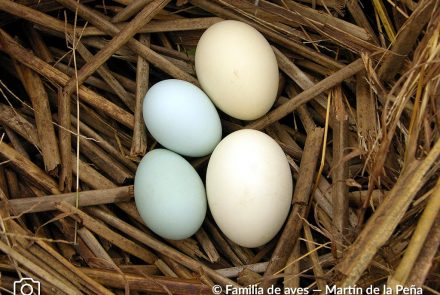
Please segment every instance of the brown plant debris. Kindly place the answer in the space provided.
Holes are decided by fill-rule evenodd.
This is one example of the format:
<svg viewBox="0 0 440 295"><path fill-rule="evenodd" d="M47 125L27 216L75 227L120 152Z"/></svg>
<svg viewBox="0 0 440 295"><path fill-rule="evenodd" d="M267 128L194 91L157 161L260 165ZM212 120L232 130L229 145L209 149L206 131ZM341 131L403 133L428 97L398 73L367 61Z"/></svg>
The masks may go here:
<svg viewBox="0 0 440 295"><path fill-rule="evenodd" d="M0 293L12 293L15 281L29 277L41 282L41 294L211 294L218 284L224 292L229 288L248 287L248 294L267 288L284 288L292 294L347 292L348 287L394 289L413 286L413 294L439 294L440 286L440 170L440 2L435 0L212 0L80 0L0 0L0 198ZM270 43L277 59L280 85L276 102L267 114L254 121L239 121L220 112L224 135L243 128L257 129L271 136L281 147L291 168L295 187L289 215L278 235L266 245L252 249L241 247L225 236L209 213L195 236L179 241L163 240L144 225L133 200L133 180L139 162L146 153L159 146L147 131L142 114L143 98L150 87L159 81L172 78L184 80L199 86L195 70L195 48L204 30L225 19L238 20L255 27ZM209 157L188 159L203 179Z"/></svg>

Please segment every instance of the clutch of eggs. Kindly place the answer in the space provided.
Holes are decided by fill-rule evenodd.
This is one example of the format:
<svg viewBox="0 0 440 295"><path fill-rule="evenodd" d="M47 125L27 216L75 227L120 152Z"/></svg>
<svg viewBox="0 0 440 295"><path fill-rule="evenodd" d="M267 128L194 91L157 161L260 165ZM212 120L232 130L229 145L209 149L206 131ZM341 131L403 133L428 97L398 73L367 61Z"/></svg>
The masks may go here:
<svg viewBox="0 0 440 295"><path fill-rule="evenodd" d="M135 200L138 210L146 225L159 236L169 239L181 239L189 237L197 231L205 218L207 203L215 221L223 233L233 242L246 247L256 247L265 244L275 236L282 226L289 212L292 198L292 177L285 154L273 139L260 131L250 130L236 131L221 140L222 130L219 116L215 106L230 116L244 120L253 120L267 113L275 101L278 88L278 68L276 58L268 42L259 32L247 24L230 20L217 23L204 32L197 46L195 60L196 72L203 91L193 84L176 79L164 80L151 87L145 97L143 104L143 115L148 131L165 149L157 149L149 152L141 161L135 176ZM211 154L206 175L206 191L200 176L182 156L199 157Z"/></svg>

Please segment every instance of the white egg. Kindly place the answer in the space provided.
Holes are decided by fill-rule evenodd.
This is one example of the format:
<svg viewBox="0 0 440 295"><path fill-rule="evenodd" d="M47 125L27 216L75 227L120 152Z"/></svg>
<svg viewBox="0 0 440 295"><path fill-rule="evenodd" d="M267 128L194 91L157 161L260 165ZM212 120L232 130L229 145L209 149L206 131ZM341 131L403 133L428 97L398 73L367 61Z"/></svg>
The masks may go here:
<svg viewBox="0 0 440 295"><path fill-rule="evenodd" d="M228 20L214 24L205 31L199 41L196 49L195 60L196 73L202 88L219 109L233 117L244 120L252 120L260 117L267 113L272 106L277 96L279 78L278 67L276 57L270 45L261 33L249 25L238 21Z"/></svg>
<svg viewBox="0 0 440 295"><path fill-rule="evenodd" d="M233 133L224 138L215 149L211 156L207 170L206 183L207 195L209 207L215 221L223 233L232 241L242 246L249 247L258 247L270 241L281 228L287 217L291 206L293 187L291 171L286 157L280 146L270 137L260 131L245 129Z"/></svg>

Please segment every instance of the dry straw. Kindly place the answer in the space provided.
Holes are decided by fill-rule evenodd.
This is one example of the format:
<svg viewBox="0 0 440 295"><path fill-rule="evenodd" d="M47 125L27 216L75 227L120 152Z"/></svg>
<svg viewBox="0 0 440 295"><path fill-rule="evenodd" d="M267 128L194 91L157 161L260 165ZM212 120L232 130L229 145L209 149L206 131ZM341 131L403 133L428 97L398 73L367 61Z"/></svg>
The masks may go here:
<svg viewBox="0 0 440 295"><path fill-rule="evenodd" d="M43 294L151 294L210 294L213 285L301 288L325 290L327 286L390 287L414 285L434 294L439 294L440 196L439 166L440 146L440 66L440 8L437 0L347 0L244 0L176 0L57 1L0 0L0 216L0 289L6 293L12 291L14 281L30 276L40 281ZM194 50L203 30L224 19L240 20L253 26L265 36L274 50L280 70L278 99L273 107L263 118L244 123L221 114L224 135L243 128L254 128L267 133L278 142L284 151L293 173L295 188L290 214L281 232L270 243L255 249L243 248L227 239L209 215L196 235L182 241L164 240L152 233L143 223L134 205L132 181L140 158L158 145L146 131L142 115L142 99L151 84L166 78L182 79L198 85L194 68ZM203 177L209 157L189 160Z"/></svg>

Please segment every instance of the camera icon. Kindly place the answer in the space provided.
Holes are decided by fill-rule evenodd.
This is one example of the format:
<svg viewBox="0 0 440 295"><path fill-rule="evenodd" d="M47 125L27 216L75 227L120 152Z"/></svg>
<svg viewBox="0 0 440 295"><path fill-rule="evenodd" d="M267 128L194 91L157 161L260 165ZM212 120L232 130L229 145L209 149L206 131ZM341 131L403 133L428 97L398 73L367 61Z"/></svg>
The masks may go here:
<svg viewBox="0 0 440 295"><path fill-rule="evenodd" d="M13 289L13 294L16 295L40 295L40 282L35 280L31 278L22 278L21 280L17 281L14 282Z"/></svg>

